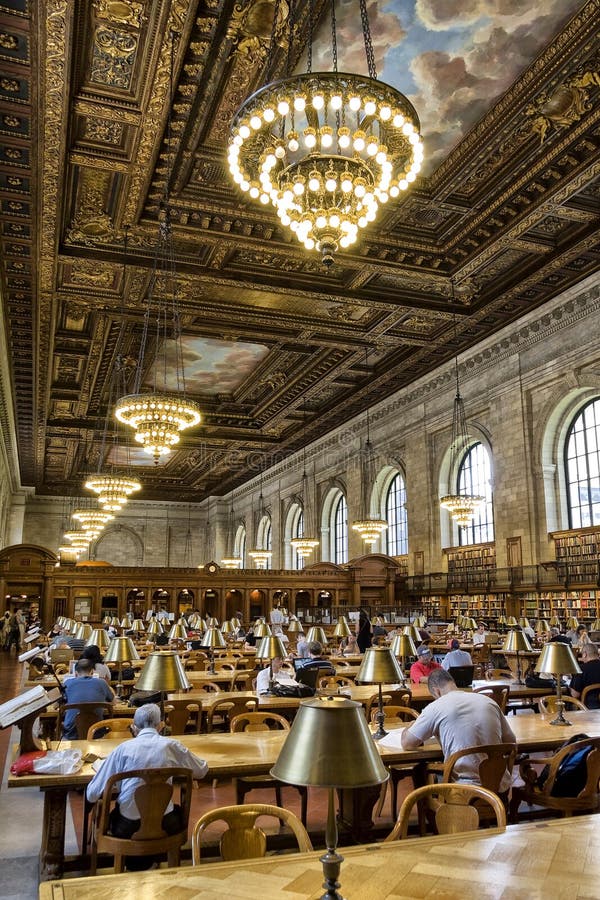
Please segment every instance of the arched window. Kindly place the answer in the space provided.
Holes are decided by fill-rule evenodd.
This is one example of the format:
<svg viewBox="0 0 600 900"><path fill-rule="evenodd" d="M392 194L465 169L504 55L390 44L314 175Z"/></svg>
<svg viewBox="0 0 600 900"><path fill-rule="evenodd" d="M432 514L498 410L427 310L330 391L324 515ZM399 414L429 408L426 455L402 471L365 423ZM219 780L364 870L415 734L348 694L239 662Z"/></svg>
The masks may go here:
<svg viewBox="0 0 600 900"><path fill-rule="evenodd" d="M300 538L304 536L304 514L301 508L299 514L297 517L293 534L293 538ZM292 568L300 570L304 568L304 558L298 554L296 550L292 546Z"/></svg>
<svg viewBox="0 0 600 900"><path fill-rule="evenodd" d="M332 523L334 557L333 561L338 564L343 564L348 562L348 509L346 500L344 495L340 493L338 500L334 508Z"/></svg>
<svg viewBox="0 0 600 900"><path fill-rule="evenodd" d="M267 550L272 550L272 529L271 520L268 515L263 515L260 520L257 531L257 547Z"/></svg>
<svg viewBox="0 0 600 900"><path fill-rule="evenodd" d="M236 557L241 559L241 568L245 568L246 556L246 526L240 525L237 530L235 538L234 550L234 554Z"/></svg>
<svg viewBox="0 0 600 900"><path fill-rule="evenodd" d="M388 554L393 556L404 555L408 553L408 537L406 503L406 488L404 478L398 472L392 479L388 488L385 501L385 517L388 523L388 528L386 532L386 549Z"/></svg>
<svg viewBox="0 0 600 900"><path fill-rule="evenodd" d="M457 485L459 494L482 496L486 499L477 510L470 524L465 526L459 526L459 544L464 545L494 541L493 503L491 463L490 456L487 449L480 441L471 446L464 456L458 471Z"/></svg>
<svg viewBox="0 0 600 900"><path fill-rule="evenodd" d="M570 425L565 445L565 474L567 486L567 495L569 522L569 528L580 528L600 524L600 399L594 399L581 409Z"/></svg>

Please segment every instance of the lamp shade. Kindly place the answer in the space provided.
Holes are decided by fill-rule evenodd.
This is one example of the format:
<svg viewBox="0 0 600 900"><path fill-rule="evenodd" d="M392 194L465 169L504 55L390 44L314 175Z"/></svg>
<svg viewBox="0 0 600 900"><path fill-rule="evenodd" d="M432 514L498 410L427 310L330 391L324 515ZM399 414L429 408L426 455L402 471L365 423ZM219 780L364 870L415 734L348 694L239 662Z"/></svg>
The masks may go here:
<svg viewBox="0 0 600 900"><path fill-rule="evenodd" d="M285 742L270 775L278 779L296 785L347 788L355 788L382 783L387 779L388 775L369 731L361 704L336 696L309 700L301 703Z"/></svg>
<svg viewBox="0 0 600 900"><path fill-rule="evenodd" d="M553 627L560 627L560 619L557 615L553 615L550 620L550 626Z"/></svg>
<svg viewBox="0 0 600 900"><path fill-rule="evenodd" d="M396 658L391 649L387 647L371 647L366 649L356 678L356 682L383 684L381 683L391 684L403 681L403 674Z"/></svg>
<svg viewBox="0 0 600 900"><path fill-rule="evenodd" d="M221 632L224 634L229 634L234 633L235 629L230 620L225 620L221 627Z"/></svg>
<svg viewBox="0 0 600 900"><path fill-rule="evenodd" d="M188 691L191 685L185 674L181 660L175 651L152 652L147 658L143 669L136 683L136 689L141 691L168 692Z"/></svg>
<svg viewBox="0 0 600 900"><path fill-rule="evenodd" d="M532 648L526 635L522 631L510 630L506 636L502 647L503 651L510 651L514 652L521 651L531 651Z"/></svg>
<svg viewBox="0 0 600 900"><path fill-rule="evenodd" d="M536 624L536 628L535 629L538 634L548 633L550 630L550 625L546 619L539 619Z"/></svg>
<svg viewBox="0 0 600 900"><path fill-rule="evenodd" d="M334 632L334 637L347 637L353 633L347 620L343 615L338 621L335 627Z"/></svg>
<svg viewBox="0 0 600 900"><path fill-rule="evenodd" d="M231 626L234 631L240 628L241 628L241 622L239 618L235 617L233 617L230 621Z"/></svg>
<svg viewBox="0 0 600 900"><path fill-rule="evenodd" d="M271 636L272 632L270 626L264 622L260 622L254 626L253 631L254 635L258 638L261 638Z"/></svg>
<svg viewBox="0 0 600 900"><path fill-rule="evenodd" d="M590 627L590 631L600 631L600 619L596 618Z"/></svg>
<svg viewBox="0 0 600 900"><path fill-rule="evenodd" d="M130 637L120 636L112 639L106 652L104 660L105 663L121 663L135 661L140 659L139 655Z"/></svg>
<svg viewBox="0 0 600 900"><path fill-rule="evenodd" d="M294 619L289 622L287 629L288 634L303 634L304 630L300 621L296 619Z"/></svg>
<svg viewBox="0 0 600 900"><path fill-rule="evenodd" d="M287 652L283 643L278 636L268 636L261 639L256 652L256 659L262 659L271 660L277 657L285 658Z"/></svg>
<svg viewBox="0 0 600 900"><path fill-rule="evenodd" d="M207 623L207 628L216 628L219 626L219 622L217 618L215 617L209 617L207 620L206 625Z"/></svg>
<svg viewBox="0 0 600 900"><path fill-rule="evenodd" d="M426 617L421 615L414 618L412 623L415 627L419 628L421 627L425 627L426 623Z"/></svg>
<svg viewBox="0 0 600 900"><path fill-rule="evenodd" d="M219 648L223 648L227 646L226 642L220 630L216 627L209 627L205 632L201 640L201 646L212 649Z"/></svg>
<svg viewBox="0 0 600 900"><path fill-rule="evenodd" d="M518 623L515 617L514 616L510 616L507 620L507 625L510 627L514 627L518 625Z"/></svg>
<svg viewBox="0 0 600 900"><path fill-rule="evenodd" d="M552 641L545 644L535 667L536 672L556 675L569 674L580 674L581 670L571 648L568 644L557 641Z"/></svg>
<svg viewBox="0 0 600 900"><path fill-rule="evenodd" d="M88 622L79 624L75 633L75 639L87 641L92 632L92 627Z"/></svg>
<svg viewBox="0 0 600 900"><path fill-rule="evenodd" d="M404 659L408 657L416 657L417 652L415 644L411 636L407 634L402 634L394 637L390 648L392 653L397 657L400 657Z"/></svg>
<svg viewBox="0 0 600 900"><path fill-rule="evenodd" d="M145 632L145 626L142 619L134 619L132 623L131 630L135 633L139 634Z"/></svg>
<svg viewBox="0 0 600 900"><path fill-rule="evenodd" d="M172 626L170 630L168 635L169 641L174 641L178 640L185 641L187 640L187 631L184 625L180 621Z"/></svg>
<svg viewBox="0 0 600 900"><path fill-rule="evenodd" d="M578 627L579 623L577 617L573 616L570 616L567 620L566 624L566 628L569 630L574 630Z"/></svg>
<svg viewBox="0 0 600 900"><path fill-rule="evenodd" d="M130 630L132 626L132 620L130 616L129 615L125 615L121 621L120 626L122 628L128 630Z"/></svg>
<svg viewBox="0 0 600 900"><path fill-rule="evenodd" d="M121 626L118 617L114 616L115 617L112 617L110 621L110 625L115 628L120 628Z"/></svg>
<svg viewBox="0 0 600 900"><path fill-rule="evenodd" d="M518 621L519 626L523 628L529 628L530 626L529 620L526 616L521 616Z"/></svg>
<svg viewBox="0 0 600 900"><path fill-rule="evenodd" d="M110 625L112 620L111 617L112 616L107 615L103 617L102 624L105 625Z"/></svg>
<svg viewBox="0 0 600 900"><path fill-rule="evenodd" d="M155 637L163 633L163 629L161 623L156 619L152 619L148 627L147 632L148 636L153 636Z"/></svg>
<svg viewBox="0 0 600 900"><path fill-rule="evenodd" d="M328 643L327 637L323 628L318 626L314 626L309 629L307 634L306 639L308 643L316 641L320 643L322 646L326 646Z"/></svg>
<svg viewBox="0 0 600 900"><path fill-rule="evenodd" d="M414 641L421 643L421 637L419 632L417 628L413 625L406 625L403 630L403 635L407 635Z"/></svg>
<svg viewBox="0 0 600 900"><path fill-rule="evenodd" d="M94 645L99 647L100 651L105 651L108 647L111 640L105 630L100 628L98 629L93 629L90 635L86 641L86 646L90 646Z"/></svg>

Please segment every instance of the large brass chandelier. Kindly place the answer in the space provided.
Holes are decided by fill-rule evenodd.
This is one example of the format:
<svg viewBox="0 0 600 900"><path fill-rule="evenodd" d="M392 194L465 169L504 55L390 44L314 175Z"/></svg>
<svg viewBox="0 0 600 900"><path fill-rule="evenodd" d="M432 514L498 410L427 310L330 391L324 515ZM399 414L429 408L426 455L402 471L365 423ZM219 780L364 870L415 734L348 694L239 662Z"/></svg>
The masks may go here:
<svg viewBox="0 0 600 900"><path fill-rule="evenodd" d="M357 239L358 233L377 217L379 206L398 196L414 182L424 160L418 115L406 97L393 87L378 81L365 0L359 0L368 76L338 72L335 0L331 0L332 72L312 72L312 2L309 15L308 71L299 75L290 75L261 87L242 104L232 122L228 155L229 169L236 184L256 202L274 205L282 225L291 230L306 249L320 252L324 265L331 266L336 250L350 247ZM290 22L289 35L299 30L294 22ZM288 68L293 55L291 45L288 49ZM274 24L280 19L276 2Z"/></svg>
<svg viewBox="0 0 600 900"><path fill-rule="evenodd" d="M458 473L462 459L472 442L468 432L464 404L460 391L459 380L458 355L455 360L456 393L454 398L450 466L450 478L457 478ZM469 525L480 507L485 501L486 497L461 492L457 481L457 492L440 497L440 506L448 511L455 522L460 526L464 527Z"/></svg>
<svg viewBox="0 0 600 900"><path fill-rule="evenodd" d="M116 472L104 474L100 473L90 476L85 483L85 487L97 494L98 502L105 512L115 512L121 510L132 494L141 489L141 483L135 478L120 474Z"/></svg>
<svg viewBox="0 0 600 900"><path fill-rule="evenodd" d="M152 273L146 295L144 322L132 393L123 396L116 402L115 415L118 420L134 429L135 439L158 465L161 458L168 455L179 441L182 431L200 424L201 416L198 405L186 396L186 390L178 294L178 284L174 255L169 189L172 174L173 158L170 152L159 218L158 238ZM174 45L175 36L171 35L171 52L169 118L167 125L166 146L170 149L173 145L171 130L171 109L173 97ZM149 362L145 357L148 345L154 340L154 359ZM144 391L142 382L145 377L152 383Z"/></svg>
<svg viewBox="0 0 600 900"><path fill-rule="evenodd" d="M91 508L79 508L74 510L72 514L72 518L79 522L83 531L88 534L94 539L99 535L107 523L114 518L111 512L102 509L89 507Z"/></svg>

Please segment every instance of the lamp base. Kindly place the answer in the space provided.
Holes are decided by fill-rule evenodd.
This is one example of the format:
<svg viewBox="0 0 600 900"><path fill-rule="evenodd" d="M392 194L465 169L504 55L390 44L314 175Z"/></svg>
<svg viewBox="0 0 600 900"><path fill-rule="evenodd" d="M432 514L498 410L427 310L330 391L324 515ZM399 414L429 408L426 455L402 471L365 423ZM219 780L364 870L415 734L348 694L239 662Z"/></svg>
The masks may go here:
<svg viewBox="0 0 600 900"><path fill-rule="evenodd" d="M345 900L337 890L340 886L339 877L343 857L337 853L328 849L326 853L320 858L323 868L323 872L325 879L323 886L326 890L319 900Z"/></svg>

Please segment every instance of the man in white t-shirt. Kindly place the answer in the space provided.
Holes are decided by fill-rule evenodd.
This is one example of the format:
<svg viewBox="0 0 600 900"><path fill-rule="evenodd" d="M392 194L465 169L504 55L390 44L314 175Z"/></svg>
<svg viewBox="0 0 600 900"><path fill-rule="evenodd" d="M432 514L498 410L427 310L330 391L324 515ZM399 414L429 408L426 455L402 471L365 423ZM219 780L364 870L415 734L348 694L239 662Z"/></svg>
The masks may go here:
<svg viewBox="0 0 600 900"><path fill-rule="evenodd" d="M516 738L498 704L486 695L474 692L459 691L451 675L441 667L430 674L427 685L435 701L427 706L410 727L402 731L401 742L403 749L413 750L433 736L438 738L446 759L459 750L471 747L502 743L516 743ZM455 768L456 780L461 782L480 784L479 773L480 756L474 754L461 758ZM499 786L502 792L509 789L511 782L511 773L507 770Z"/></svg>
<svg viewBox="0 0 600 900"><path fill-rule="evenodd" d="M283 661L281 657L275 657L272 661L272 672L273 676L272 680L281 684L296 685L297 683L289 672L281 669ZM270 666L267 666L259 672L256 679L256 688L257 694L265 693L269 691L271 676Z"/></svg>
<svg viewBox="0 0 600 900"><path fill-rule="evenodd" d="M485 640L487 633L484 623L480 623L477 629L473 634L472 642L474 646L481 645L485 644Z"/></svg>

